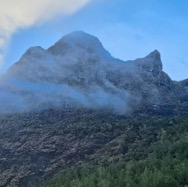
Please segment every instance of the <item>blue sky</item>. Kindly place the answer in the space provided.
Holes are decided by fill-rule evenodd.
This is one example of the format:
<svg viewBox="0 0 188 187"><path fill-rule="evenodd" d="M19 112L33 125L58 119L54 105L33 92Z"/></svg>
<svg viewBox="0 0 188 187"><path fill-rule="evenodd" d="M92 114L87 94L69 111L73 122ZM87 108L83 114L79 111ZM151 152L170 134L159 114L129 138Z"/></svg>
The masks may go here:
<svg viewBox="0 0 188 187"><path fill-rule="evenodd" d="M28 26L18 28L11 35L8 46L4 52L5 58L3 64L1 67L1 72L5 71L11 64L17 61L27 48L38 45L47 48L50 46L64 35L75 30L82 30L98 37L108 51L115 57L125 60L130 60L145 56L155 49L160 51L165 72L167 72L173 80L180 80L188 78L188 25L188 1L168 0L92 0L84 6L73 13L68 15L62 14L64 15L58 14L49 20L42 21Z"/></svg>

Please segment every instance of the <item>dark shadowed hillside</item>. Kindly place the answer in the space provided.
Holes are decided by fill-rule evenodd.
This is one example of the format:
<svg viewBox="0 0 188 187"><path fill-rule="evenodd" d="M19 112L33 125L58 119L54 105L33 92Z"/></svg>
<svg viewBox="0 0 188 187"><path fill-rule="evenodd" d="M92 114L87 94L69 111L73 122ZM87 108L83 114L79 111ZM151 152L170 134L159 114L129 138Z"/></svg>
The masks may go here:
<svg viewBox="0 0 188 187"><path fill-rule="evenodd" d="M0 155L1 186L33 186L37 181L41 181L47 179L55 174L59 171L66 168L84 163L99 162L105 163L124 160L127 161L133 160L137 161L146 158L150 152L149 147L158 141L163 132L169 127L175 126L179 121L179 117L171 116L147 115L143 113L139 116L122 116L103 111L81 110L73 111L48 110L38 113L31 113L8 115L0 118L0 145L1 157Z"/></svg>
<svg viewBox="0 0 188 187"><path fill-rule="evenodd" d="M41 187L47 186L50 187L56 187L60 186L67 187L71 186L80 187L85 187L87 186L94 187L98 186L103 187L109 186L118 187L132 187L136 186L143 187L157 187L161 186L166 187L185 187L188 183L188 143L187 134L188 136L188 119L182 120L183 119L176 121L177 124L171 121L171 125L161 129L161 131L158 135L155 142L151 141L152 135L155 136L156 131L152 132L150 130L141 132L145 135L151 143L140 144L140 138L138 138L136 143L131 142L135 145L131 160L126 158L129 154L129 143L134 136L130 140L130 136L133 135L133 131L128 132L132 134L124 136L124 141L121 142L121 146L123 153L125 156L108 158L106 156L106 162L104 159L93 162L81 164L66 169L56 175L51 179L38 186ZM107 147L112 149L113 145L118 145L117 140L116 143L112 143ZM163 123L165 119L159 121L155 125ZM155 121L151 121L152 124Z"/></svg>

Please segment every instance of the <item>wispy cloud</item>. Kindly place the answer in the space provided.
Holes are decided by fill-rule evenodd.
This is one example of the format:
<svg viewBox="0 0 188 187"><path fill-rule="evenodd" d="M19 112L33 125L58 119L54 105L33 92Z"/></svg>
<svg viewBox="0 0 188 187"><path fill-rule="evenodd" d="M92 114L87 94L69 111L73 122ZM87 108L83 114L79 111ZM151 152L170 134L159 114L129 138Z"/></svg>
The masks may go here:
<svg viewBox="0 0 188 187"><path fill-rule="evenodd" d="M0 0L1 5L0 8L0 65L3 61L3 58L6 46L8 43L13 33L19 29L31 26L41 22L44 22L60 14L68 15L73 13L75 12L88 3L91 0L42 0L38 1L28 0Z"/></svg>

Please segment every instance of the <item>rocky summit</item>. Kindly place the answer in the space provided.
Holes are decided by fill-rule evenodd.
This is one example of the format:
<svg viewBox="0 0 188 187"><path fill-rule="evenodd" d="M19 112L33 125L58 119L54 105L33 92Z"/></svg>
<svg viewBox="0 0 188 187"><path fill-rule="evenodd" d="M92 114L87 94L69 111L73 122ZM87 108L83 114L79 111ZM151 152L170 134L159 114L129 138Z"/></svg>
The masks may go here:
<svg viewBox="0 0 188 187"><path fill-rule="evenodd" d="M112 57L97 38L81 31L71 33L63 37L47 50L40 47L31 47L23 55L20 60L10 67L7 72L0 80L0 187L29 187L49 178L61 170L85 163L96 163L104 161L104 163L116 160L135 160L144 159L151 152L148 146L152 145L163 136L166 128L177 123L175 118L188 116L188 79L178 82L173 80L164 72L159 51L155 50L145 57L134 60L124 61Z"/></svg>
<svg viewBox="0 0 188 187"><path fill-rule="evenodd" d="M136 110L141 106L161 105L165 103L171 103L175 105L186 98L187 92L187 80L182 83L172 81L168 75L163 70L160 54L156 49L144 58L140 58L132 61L123 61L112 57L108 51L104 49L100 41L95 37L83 32L73 32L63 37L47 50L40 47L30 47L20 59L20 60L9 68L5 76L1 79L0 86L0 99L1 105L0 112L5 113L53 108L59 107L61 108L79 108L81 107L93 109L99 109L103 108L120 113L124 113Z"/></svg>

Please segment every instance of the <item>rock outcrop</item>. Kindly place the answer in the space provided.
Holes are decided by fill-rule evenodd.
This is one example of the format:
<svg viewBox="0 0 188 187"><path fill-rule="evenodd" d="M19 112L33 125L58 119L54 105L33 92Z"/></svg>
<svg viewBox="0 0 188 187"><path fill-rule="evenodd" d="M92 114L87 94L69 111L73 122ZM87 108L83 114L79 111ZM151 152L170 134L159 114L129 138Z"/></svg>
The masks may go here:
<svg viewBox="0 0 188 187"><path fill-rule="evenodd" d="M139 106L158 104L179 100L178 95L184 97L184 93L177 94L178 89L186 93L186 89L183 89L182 85L172 81L168 75L163 71L160 53L156 50L145 57L131 61L123 61L112 57L103 47L99 40L95 37L83 32L74 32L65 36L47 50L40 47L33 47L27 50L17 63L14 64L8 71L0 85L0 98L1 104L0 112L8 112L21 111L60 107L61 108L81 107L90 108L107 108L116 112L125 113L139 108Z"/></svg>

